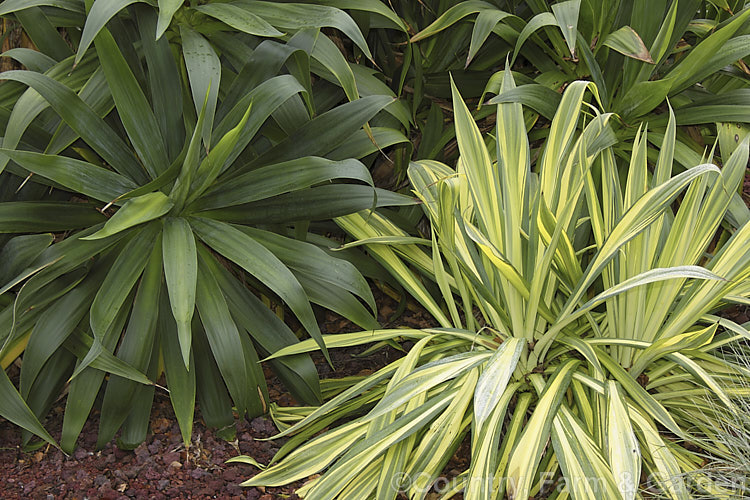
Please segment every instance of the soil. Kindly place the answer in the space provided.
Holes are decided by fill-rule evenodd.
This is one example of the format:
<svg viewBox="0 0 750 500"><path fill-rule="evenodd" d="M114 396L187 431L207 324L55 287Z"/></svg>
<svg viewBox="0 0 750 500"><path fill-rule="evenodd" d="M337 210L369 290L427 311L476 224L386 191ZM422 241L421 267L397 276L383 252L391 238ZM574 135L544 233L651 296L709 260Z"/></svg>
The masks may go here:
<svg viewBox="0 0 750 500"><path fill-rule="evenodd" d="M20 429L0 417L0 467L6 479L0 483L0 499L150 499L183 498L202 499L213 498L270 500L280 498L297 499L293 491L303 483L278 488L244 488L238 485L258 472L255 467L243 464L227 464L225 460L238 455L249 455L261 463L268 463L284 441L259 441L276 434L276 427L269 418L237 419L237 441L228 442L217 436L216 431L205 427L197 409L191 446L185 449L168 395L157 391L152 409L150 431L146 441L132 451L119 450L113 441L100 450L95 450L99 414L94 411L83 429L76 451L70 457L50 446L28 453L20 449ZM331 350L335 373L317 353L314 357L321 379L371 373L399 356L398 351L388 348L358 358L365 347ZM398 318L398 325L420 328L435 326L428 314L409 304L409 308ZM270 396L278 405L289 406L297 404L270 370L266 370ZM357 326L329 312L321 326L323 333L341 333L360 330ZM57 439L61 432L64 401L60 399L45 422L46 429ZM381 325L389 326L389 320L397 310L397 303L381 293L375 295L379 304ZM458 462L451 468L460 469Z"/></svg>

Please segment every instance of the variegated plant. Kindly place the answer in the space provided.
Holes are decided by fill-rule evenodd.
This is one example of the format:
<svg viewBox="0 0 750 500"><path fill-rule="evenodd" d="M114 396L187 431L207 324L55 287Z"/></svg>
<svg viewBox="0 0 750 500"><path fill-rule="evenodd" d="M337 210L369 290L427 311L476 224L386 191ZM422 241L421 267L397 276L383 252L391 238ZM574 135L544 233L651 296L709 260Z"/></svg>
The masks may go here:
<svg viewBox="0 0 750 500"><path fill-rule="evenodd" d="M588 88L598 101L596 86L577 80L566 89L538 159L530 153L521 104L505 103L497 107L497 135L485 141L454 86L453 93L456 132L461 155L455 170L432 160L412 163L409 177L431 223L431 234L423 240L408 236L383 216L365 213L338 218L338 223L370 251L439 322L440 328L382 330L324 337L329 348L406 339L415 342L407 355L371 375L332 386L331 398L319 408L273 410L284 436L292 436L268 467L244 485L280 485L321 473L297 492L310 499L357 498L395 499L401 490L410 498L424 498L431 487L446 498L462 490L468 499L512 498L641 498L644 485L672 499L688 498L692 488L700 488L719 498L724 492L709 480L685 481L683 472L698 469L701 460L687 443L693 435L710 433L712 412L732 409L736 384L750 372L714 354L718 348L750 336L746 327L712 315L731 301L748 301L750 268L750 223L716 240L715 236L748 164L748 142L743 140L721 168L703 163L674 176L672 172L676 127L672 114L654 169L648 169L646 129L637 133L626 180L619 175L614 162L608 114L581 112ZM435 481L468 432L471 440L471 464L449 483ZM313 341L277 352L276 357L316 349ZM437 300L423 284L425 278L434 281L442 296ZM515 86L509 71L502 82L506 92ZM718 401L718 407L703 403L706 392Z"/></svg>

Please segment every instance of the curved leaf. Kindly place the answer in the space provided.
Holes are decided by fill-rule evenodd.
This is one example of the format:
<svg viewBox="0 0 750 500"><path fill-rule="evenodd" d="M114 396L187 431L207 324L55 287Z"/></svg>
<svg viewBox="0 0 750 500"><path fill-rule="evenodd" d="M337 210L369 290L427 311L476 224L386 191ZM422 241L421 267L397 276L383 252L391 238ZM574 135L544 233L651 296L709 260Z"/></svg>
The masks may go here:
<svg viewBox="0 0 750 500"><path fill-rule="evenodd" d="M80 61L95 38L106 24L112 18L131 4L139 2L144 0L99 0L92 2L91 10L89 10L80 40L77 54L75 60L76 64Z"/></svg>
<svg viewBox="0 0 750 500"><path fill-rule="evenodd" d="M121 175L86 162L66 157L14 150L0 149L0 156L6 156L27 170L41 176L49 179L76 193L81 193L104 202L109 202L136 188L136 184Z"/></svg>
<svg viewBox="0 0 750 500"><path fill-rule="evenodd" d="M173 204L169 197L158 191L152 193L128 199L118 211L107 221L102 229L91 235L80 238L83 240L92 240L105 238L137 225L153 220L165 214L172 208Z"/></svg>
<svg viewBox="0 0 750 500"><path fill-rule="evenodd" d="M191 218L190 223L197 234L207 245L234 262L239 265L280 296L295 314L305 328L318 343L327 359L329 359L327 349L323 343L320 331L309 301L301 286L291 272L278 258L259 243L239 230L227 224L203 218Z"/></svg>
<svg viewBox="0 0 750 500"><path fill-rule="evenodd" d="M8 71L1 74L1 78L20 82L31 87L44 97L69 126L82 138L108 163L120 173L139 183L147 180L145 173L135 157L122 140L85 102L71 90L61 83L47 76L29 71Z"/></svg>
<svg viewBox="0 0 750 500"><path fill-rule="evenodd" d="M284 35L261 17L255 14L250 10L242 8L236 5L227 3L212 3L214 4L198 5L194 9L217 19L238 30L253 35L267 37L279 37Z"/></svg>

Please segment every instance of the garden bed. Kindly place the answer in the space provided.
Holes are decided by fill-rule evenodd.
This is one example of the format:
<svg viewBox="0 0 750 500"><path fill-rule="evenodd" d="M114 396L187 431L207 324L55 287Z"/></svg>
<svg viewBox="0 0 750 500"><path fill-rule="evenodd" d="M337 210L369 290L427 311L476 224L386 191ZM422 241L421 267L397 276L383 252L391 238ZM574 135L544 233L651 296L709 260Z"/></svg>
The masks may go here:
<svg viewBox="0 0 750 500"><path fill-rule="evenodd" d="M146 441L132 451L121 451L113 441L99 451L94 450L99 422L97 411L85 424L78 447L71 457L50 446L26 454L20 448L20 429L7 421L0 418L0 464L6 479L0 486L0 499L69 499L97 498L104 499L215 498L241 498L271 500L277 498L295 498L294 486L279 488L243 488L238 485L258 471L254 467L243 464L225 464L226 459L242 454L251 456L263 464L269 462L283 441L261 441L277 432L269 418L241 419L237 421L237 440L229 443L202 424L198 407L194 424L192 446L185 450L167 392L157 390L151 415L150 431ZM339 377L370 373L398 356L396 350L384 349L364 357L356 357L364 348L350 348L330 351L336 372L332 371L319 354L313 355L321 378ZM411 305L398 320L399 325L421 327L434 326L426 313ZM266 370L271 399L281 406L290 406L296 403L270 371ZM329 312L321 328L324 333L340 333L359 330L356 326ZM64 399L55 405L45 424L55 438L59 439L63 419ZM396 310L397 303L376 290L381 322L386 323Z"/></svg>

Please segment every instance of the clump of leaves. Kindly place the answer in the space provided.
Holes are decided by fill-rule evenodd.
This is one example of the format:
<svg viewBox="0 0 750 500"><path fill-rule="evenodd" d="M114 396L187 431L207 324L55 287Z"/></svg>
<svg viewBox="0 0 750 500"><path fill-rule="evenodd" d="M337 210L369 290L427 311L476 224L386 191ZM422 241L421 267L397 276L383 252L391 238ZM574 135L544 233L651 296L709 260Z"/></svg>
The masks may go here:
<svg viewBox="0 0 750 500"><path fill-rule="evenodd" d="M312 304L331 308L364 328L378 328L370 285L353 265L306 241L310 222L385 205L414 204L411 198L375 189L368 168L358 160L385 146L384 133L397 143L404 139L397 129L367 125L385 108L398 115L398 104L388 92L359 96L350 66L319 28L332 24L351 36L366 54L360 31L347 13L334 7L287 4L272 11L268 2L204 3L167 15L167 3L179 7L183 2L159 2L159 11L148 5L125 2L86 2L85 6L76 2L56 2L43 16L68 12L84 26L75 55L22 52L20 56L40 69L2 73L5 102L9 107L0 156L0 170L22 190L19 199L0 203L0 232L15 236L4 241L0 317L0 358L4 369L21 356L22 362L18 391L3 370L0 379L0 415L55 444L39 422L69 382L60 447L69 453L101 392L100 447L121 429L120 446L135 447L145 438L155 382L163 371L186 446L190 440L196 396L206 424L233 432L234 417L266 413L270 401L258 358L298 342L297 335L264 304L262 298L287 305L304 329L325 350ZM297 398L311 404L322 401L316 370L308 355L273 361L274 368ZM311 87L311 66L345 88L341 96L328 85L321 93ZM259 16L264 5L275 27L287 29L286 44L257 37L283 35ZM26 186L39 186L54 193L48 200L24 197ZM29 5L5 1L2 12L24 18ZM218 20L213 23L194 25L205 14ZM247 24L263 29L254 33Z"/></svg>
<svg viewBox="0 0 750 500"><path fill-rule="evenodd" d="M719 348L750 336L743 326L724 321L721 328L712 313L729 303L748 300L750 224L744 224L714 247L711 242L745 173L749 141L742 141L721 170L709 163L673 174L676 126L671 115L653 172L648 167L646 129L640 129L632 146L627 179L619 177L612 149L617 140L609 126L611 114L581 113L587 89L599 100L595 85L578 80L566 88L538 159L531 156L520 103L498 104L496 136L485 141L454 85L455 124L460 156L455 169L434 161L413 162L408 174L431 225L431 233L421 241L407 236L385 217L363 213L337 218L338 223L371 252L437 319L441 328L383 330L323 338L329 348L400 339L415 341L407 355L371 375L346 384L324 405L300 413L296 421L282 420L280 436L293 436L266 468L244 485L279 485L321 473L297 492L307 498L396 498L400 490L412 498L424 498L465 436L471 433L471 464L440 492L444 498L463 490L465 499L543 496L577 498L636 498L643 473L651 479L655 489L674 499L688 498L690 489L720 491L710 480L693 485L682 473L699 468L701 459L688 441L695 426L705 423L695 406L695 396L712 392L718 404L715 413L736 408L737 374L750 375L747 369L716 354ZM315 349L314 342L307 341L274 354L274 359ZM440 290L439 299L430 294L421 281L428 277ZM512 92L516 84L506 70L502 92Z"/></svg>

